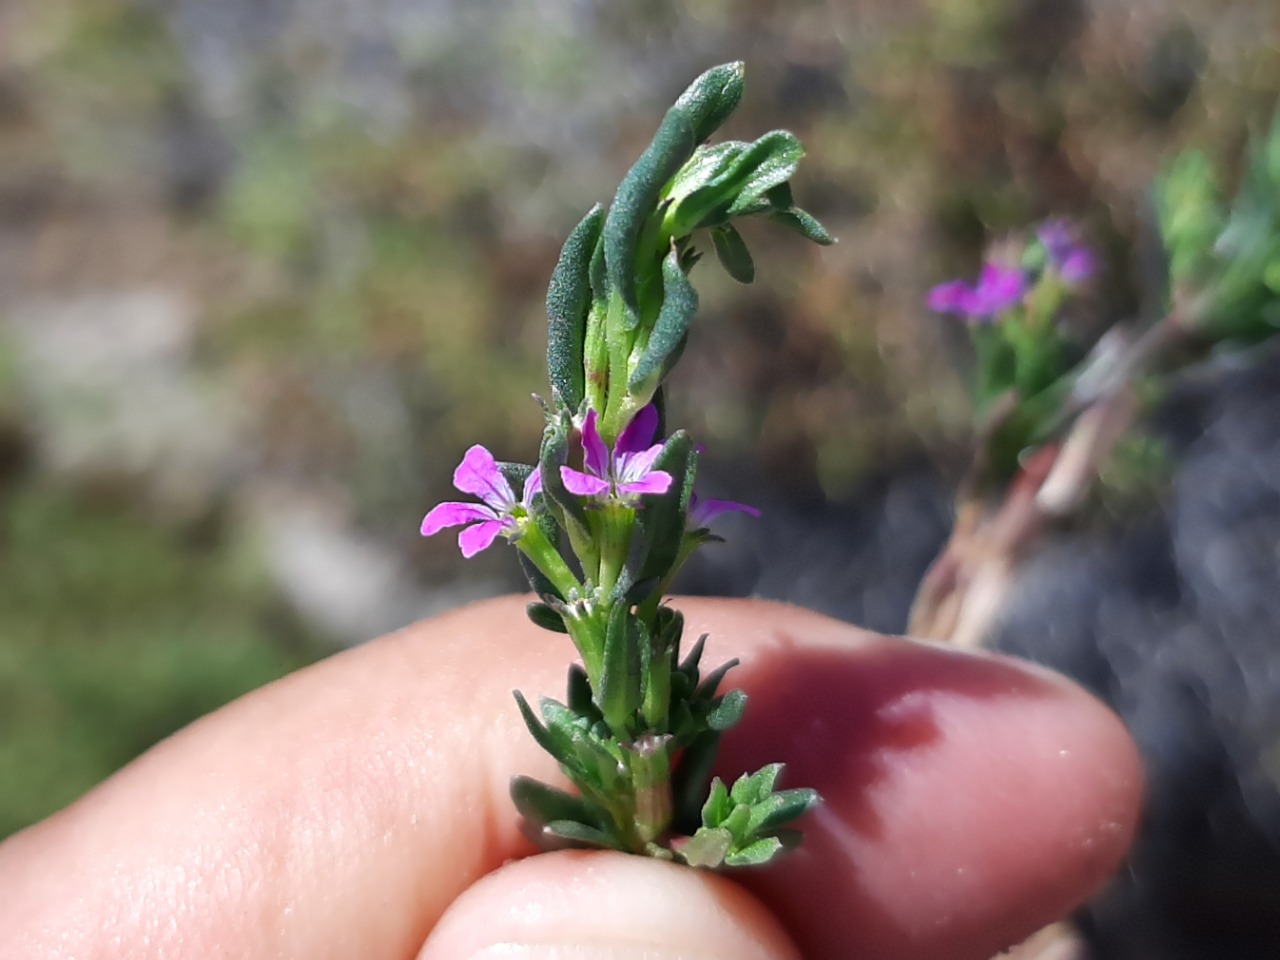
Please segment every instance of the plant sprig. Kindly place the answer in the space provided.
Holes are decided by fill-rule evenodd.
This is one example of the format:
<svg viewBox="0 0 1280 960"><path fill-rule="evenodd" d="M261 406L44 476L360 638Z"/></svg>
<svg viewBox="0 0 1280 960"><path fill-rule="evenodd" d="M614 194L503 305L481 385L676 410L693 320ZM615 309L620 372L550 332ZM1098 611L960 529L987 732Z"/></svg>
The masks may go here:
<svg viewBox="0 0 1280 960"><path fill-rule="evenodd" d="M977 285L953 280L930 293L930 307L965 318L976 353L975 402L979 419L974 456L957 496L957 521L947 545L931 567L916 595L909 626L911 634L969 645L983 644L1013 583L1013 570L1044 530L1082 505L1116 453L1149 469L1163 459L1130 430L1145 405L1168 389L1173 379L1211 357L1240 354L1280 335L1280 113L1277 109L1268 128L1251 138L1234 193L1225 191L1218 165L1199 149L1182 152L1160 174L1151 193L1159 244L1164 273L1155 278L1159 301L1148 311L1154 322L1116 323L1086 351L1063 332L1062 309L1089 284L1093 255L1064 220L1043 225L1017 261L996 258L986 264Z"/></svg>
<svg viewBox="0 0 1280 960"><path fill-rule="evenodd" d="M738 106L743 92L743 64L713 67L696 80L667 112L648 148L623 179L609 207L594 206L569 235L547 290L548 370L552 391L537 465L499 464L483 446L471 447L455 475L455 486L483 502L439 504L423 522L423 534L463 525L458 542L468 557L502 536L514 543L537 599L527 609L535 625L570 635L582 659L570 667L565 702L543 697L535 708L517 692L518 707L534 739L556 759L576 794L518 776L511 795L531 834L546 846L602 847L676 860L703 868L765 864L801 839L790 824L820 801L813 789L776 790L781 762L740 778L731 788L710 777L721 736L739 722L747 702L742 691L720 689L735 660L702 674L703 637L682 657L683 616L663 600L680 568L700 546L717 539L708 524L727 511L758 513L748 505L696 497L694 487L699 449L687 432L666 430L662 386L684 349L699 299L689 278L706 238L730 277L747 284L756 276L753 258L735 223L748 216L774 221L821 245L833 242L823 227L793 202L790 181L805 151L792 133L774 130L753 142L705 142Z"/></svg>

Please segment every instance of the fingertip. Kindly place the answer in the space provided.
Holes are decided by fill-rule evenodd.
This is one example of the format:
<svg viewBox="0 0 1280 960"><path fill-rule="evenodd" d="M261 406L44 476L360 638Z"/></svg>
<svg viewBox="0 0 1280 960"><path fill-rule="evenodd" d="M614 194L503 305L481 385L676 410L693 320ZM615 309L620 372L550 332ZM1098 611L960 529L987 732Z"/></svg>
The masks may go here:
<svg viewBox="0 0 1280 960"><path fill-rule="evenodd" d="M537 856L508 864L474 884L450 906L419 953L419 960L458 960L501 957L508 960L790 960L800 957L777 921L750 893L723 877L651 859L614 853L569 851Z"/></svg>
<svg viewBox="0 0 1280 960"><path fill-rule="evenodd" d="M727 775L759 765L765 758L788 757L785 786L816 786L825 805L803 823L806 839L800 852L745 882L774 908L809 957L840 957L848 939L857 937L861 957L985 958L1072 910L1106 879L1122 859L1136 829L1143 782L1137 750L1118 718L1100 702L1064 678L1008 658L964 653L948 648L851 633L851 643L779 647L778 656L758 655L741 676L752 697L744 722L727 741L722 764Z"/></svg>

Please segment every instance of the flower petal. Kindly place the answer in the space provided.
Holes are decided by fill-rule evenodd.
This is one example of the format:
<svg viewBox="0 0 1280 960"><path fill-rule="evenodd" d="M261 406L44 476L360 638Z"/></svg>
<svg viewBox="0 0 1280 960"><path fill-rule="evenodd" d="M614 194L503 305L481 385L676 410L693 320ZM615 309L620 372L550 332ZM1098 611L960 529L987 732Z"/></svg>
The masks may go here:
<svg viewBox="0 0 1280 960"><path fill-rule="evenodd" d="M510 485L499 469L493 456L484 446L478 444L469 448L453 476L453 484L459 491L477 496L497 512L506 512L515 504L515 497Z"/></svg>
<svg viewBox="0 0 1280 960"><path fill-rule="evenodd" d="M927 305L931 310L941 313L963 313L968 311L964 308L965 300L973 293L970 285L961 280L955 280L934 287L929 293L927 299Z"/></svg>
<svg viewBox="0 0 1280 960"><path fill-rule="evenodd" d="M596 497L607 494L610 490L609 482L594 476L578 471L563 465L560 470L563 483L568 491L577 496Z"/></svg>
<svg viewBox="0 0 1280 960"><path fill-rule="evenodd" d="M1074 249L1065 257L1059 268L1062 279L1069 285L1080 285L1092 277L1096 268L1096 262L1092 250L1082 246Z"/></svg>
<svg viewBox="0 0 1280 960"><path fill-rule="evenodd" d="M1024 273L1019 269L988 262L983 268L978 286L975 292L977 301L975 315L993 315L1015 306L1021 301L1026 292L1027 285Z"/></svg>
<svg viewBox="0 0 1280 960"><path fill-rule="evenodd" d="M645 449L653 443L659 420L658 412L655 404L648 404L637 413L619 437L614 447L615 457Z"/></svg>
<svg viewBox="0 0 1280 960"><path fill-rule="evenodd" d="M488 520L463 529L459 534L458 543L463 557L469 559L479 552L489 547L506 526L504 520Z"/></svg>
<svg viewBox="0 0 1280 960"><path fill-rule="evenodd" d="M695 492L692 496L688 515L689 525L693 530L708 527L713 520L726 513L733 512L741 512L757 518L761 515L759 509L749 505L724 499L709 498L700 500Z"/></svg>
<svg viewBox="0 0 1280 960"><path fill-rule="evenodd" d="M535 466L533 470L525 480L523 488L521 502L526 509L531 509L533 497L542 490L540 467Z"/></svg>
<svg viewBox="0 0 1280 960"><path fill-rule="evenodd" d="M610 454L598 431L598 417L594 408L587 411L582 428L582 443L584 451L584 464L588 471L603 479L609 475Z"/></svg>
<svg viewBox="0 0 1280 960"><path fill-rule="evenodd" d="M636 480L618 483L619 494L627 495L658 494L667 493L673 481L672 475L664 471L651 470Z"/></svg>
<svg viewBox="0 0 1280 960"><path fill-rule="evenodd" d="M663 444L656 444L646 450L618 456L615 465L616 479L621 483L632 483L640 480L649 473L663 448Z"/></svg>
<svg viewBox="0 0 1280 960"><path fill-rule="evenodd" d="M424 536L431 536L443 529L464 524L498 519L496 514L492 509L479 504L459 502L444 502L433 508L422 521L420 533Z"/></svg>
<svg viewBox="0 0 1280 960"><path fill-rule="evenodd" d="M1037 236L1050 262L1059 267L1063 264L1078 242L1078 232L1072 221L1062 218L1057 218L1042 223L1037 230Z"/></svg>

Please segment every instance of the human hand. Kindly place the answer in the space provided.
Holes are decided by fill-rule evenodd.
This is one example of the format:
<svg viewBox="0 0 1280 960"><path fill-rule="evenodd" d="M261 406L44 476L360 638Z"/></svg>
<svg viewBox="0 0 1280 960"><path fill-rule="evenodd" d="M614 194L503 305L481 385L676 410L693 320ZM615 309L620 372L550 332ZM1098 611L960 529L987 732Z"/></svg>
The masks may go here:
<svg viewBox="0 0 1280 960"><path fill-rule="evenodd" d="M0 844L0 958L425 958L816 958L985 958L1075 907L1114 869L1132 838L1142 789L1138 755L1118 719L1084 692L1051 674L1016 662L880 637L799 609L756 601L679 600L691 636L710 632L706 664L742 656L731 679L751 696L744 720L726 739L718 767L729 777L780 756L788 761L784 784L816 787L825 804L801 822L805 845L766 870L715 875L652 860L596 851L530 855L506 791L514 773L562 784L553 761L527 736L510 691L559 694L571 648L526 622L522 598L502 598L426 621L339 655L254 692L166 740L64 811Z"/></svg>

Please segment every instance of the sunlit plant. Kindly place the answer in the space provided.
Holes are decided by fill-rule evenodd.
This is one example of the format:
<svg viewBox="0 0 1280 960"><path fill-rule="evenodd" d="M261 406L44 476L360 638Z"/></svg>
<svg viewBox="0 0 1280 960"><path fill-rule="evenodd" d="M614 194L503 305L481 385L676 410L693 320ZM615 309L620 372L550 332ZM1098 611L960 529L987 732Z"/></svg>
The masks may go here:
<svg viewBox="0 0 1280 960"><path fill-rule="evenodd" d="M663 385L682 353L699 300L688 276L709 245L732 278L747 284L755 277L754 260L734 223L751 216L779 223L820 244L832 242L824 227L793 203L790 183L804 150L790 132L773 131L752 142L706 142L740 103L744 66L734 62L700 75L668 111L651 143L620 184L611 205L592 208L567 239L547 291L549 399L538 464L500 463L484 446L472 446L454 475L454 486L477 501L440 503L422 521L424 536L458 526L460 551L469 558L501 538L515 546L537 600L527 607L534 624L571 636L582 662L570 665L565 703L543 697L536 710L517 692L516 702L534 739L557 760L576 793L517 776L510 791L529 831L542 845L610 848L705 867L762 865L800 841L792 822L820 801L813 789L776 789L784 765L775 762L728 785L710 775L721 737L740 720L747 702L742 691L720 689L735 660L703 670L703 637L684 650L682 615L665 600L675 575L698 548L717 539L708 525L725 512L756 514L754 507L699 497L693 492L699 448L685 431L667 429Z"/></svg>
<svg viewBox="0 0 1280 960"><path fill-rule="evenodd" d="M1144 406L1161 395L1180 373L1215 357L1244 354L1280 334L1280 111L1269 126L1251 140L1231 200L1226 199L1219 166L1198 149L1181 153L1157 179L1151 194L1156 250L1143 260L1162 265L1148 284L1160 300L1147 305L1146 318L1114 323L1091 345L1075 341L1062 323L1073 298L1085 290L1096 272L1097 258L1068 220L1050 220L1033 233L1003 241L983 266L977 281L954 280L935 287L926 298L931 310L963 319L974 348L974 455L957 495L956 521L948 543L916 593L909 629L913 634L970 645L984 642L1012 587L1014 569L1043 531L1083 503L1116 453L1129 453L1130 463L1159 464L1160 460L1132 429Z"/></svg>

